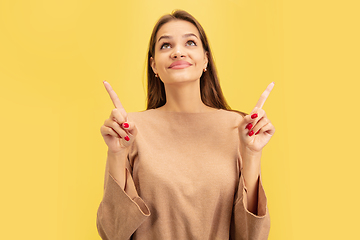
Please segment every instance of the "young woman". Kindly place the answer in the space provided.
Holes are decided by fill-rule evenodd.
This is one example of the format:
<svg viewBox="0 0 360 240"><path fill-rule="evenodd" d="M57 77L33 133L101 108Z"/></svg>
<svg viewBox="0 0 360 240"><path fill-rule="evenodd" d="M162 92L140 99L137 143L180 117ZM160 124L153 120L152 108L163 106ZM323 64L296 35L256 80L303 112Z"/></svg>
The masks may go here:
<svg viewBox="0 0 360 240"><path fill-rule="evenodd" d="M261 152L272 136L275 130L262 107L274 84L270 83L253 110L249 115L230 110L224 99L217 77L216 70L205 32L199 23L187 12L178 10L159 19L153 30L149 45L148 60L148 104L146 112L126 113L118 97L106 80L104 84L115 106L110 116L101 128L101 133L108 147L108 155L106 167L104 196L98 210L97 225L100 236L104 239L142 239L174 239L178 240L201 239L267 239L270 226L270 221L265 193L261 183L260 166Z"/></svg>

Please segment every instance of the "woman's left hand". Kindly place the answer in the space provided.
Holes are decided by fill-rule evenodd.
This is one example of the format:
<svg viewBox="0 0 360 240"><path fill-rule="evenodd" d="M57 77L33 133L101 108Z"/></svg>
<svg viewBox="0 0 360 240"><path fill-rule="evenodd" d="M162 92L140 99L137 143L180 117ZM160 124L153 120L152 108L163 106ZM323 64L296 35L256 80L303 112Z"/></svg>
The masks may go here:
<svg viewBox="0 0 360 240"><path fill-rule="evenodd" d="M273 82L268 85L266 90L264 91L255 107L249 115L245 116L239 127L240 142L242 150L248 153L252 154L256 154L261 153L263 148L269 141L275 132L275 128L267 117L265 112L262 108L273 87L275 86Z"/></svg>

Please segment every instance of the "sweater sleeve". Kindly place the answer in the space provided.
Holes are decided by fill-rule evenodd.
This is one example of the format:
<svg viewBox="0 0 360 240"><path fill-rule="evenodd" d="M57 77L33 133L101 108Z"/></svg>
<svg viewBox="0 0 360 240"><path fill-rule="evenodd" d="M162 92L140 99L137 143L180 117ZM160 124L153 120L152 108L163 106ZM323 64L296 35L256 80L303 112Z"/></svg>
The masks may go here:
<svg viewBox="0 0 360 240"><path fill-rule="evenodd" d="M107 169L105 174L109 174L105 182L103 198L98 209L97 216L97 227L99 234L103 240L128 240L136 230L150 215L150 210L143 200L138 195L132 176L132 169L128 161L126 161L125 176L125 185L124 190L119 184L109 173Z"/></svg>
<svg viewBox="0 0 360 240"><path fill-rule="evenodd" d="M244 183L244 179L241 173L240 174L239 184L234 203L233 211L232 215L230 231L231 240L260 240L267 239L269 234L270 228L270 218L267 206L267 199L263 188L261 178L261 174L260 176L258 190L258 210L257 215L250 212L247 208L247 190Z"/></svg>

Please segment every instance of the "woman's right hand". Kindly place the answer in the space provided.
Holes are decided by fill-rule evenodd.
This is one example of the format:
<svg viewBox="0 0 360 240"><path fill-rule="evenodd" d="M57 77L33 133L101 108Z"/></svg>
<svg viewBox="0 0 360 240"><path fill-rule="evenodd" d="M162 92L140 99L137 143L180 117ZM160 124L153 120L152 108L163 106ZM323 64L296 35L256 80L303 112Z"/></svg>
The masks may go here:
<svg viewBox="0 0 360 240"><path fill-rule="evenodd" d="M134 122L127 122L127 114L120 101L117 95L108 82L104 81L104 85L115 107L112 111L110 117L104 121L104 125L101 126L100 130L105 142L108 147L108 151L113 154L118 153L129 147L134 140L137 134L137 129Z"/></svg>

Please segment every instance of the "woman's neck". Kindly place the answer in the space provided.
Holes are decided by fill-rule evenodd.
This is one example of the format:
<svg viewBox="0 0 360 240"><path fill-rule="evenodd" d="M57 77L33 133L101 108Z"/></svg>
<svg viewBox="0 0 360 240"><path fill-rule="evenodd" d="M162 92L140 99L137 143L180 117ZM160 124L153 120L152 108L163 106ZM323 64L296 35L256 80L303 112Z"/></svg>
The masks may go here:
<svg viewBox="0 0 360 240"><path fill-rule="evenodd" d="M214 109L207 106L202 102L201 98L200 87L200 83L198 79L197 81L182 83L170 84L166 84L165 87L166 97L166 101L165 105L159 108L164 111L173 112L187 112L192 113L213 111Z"/></svg>

